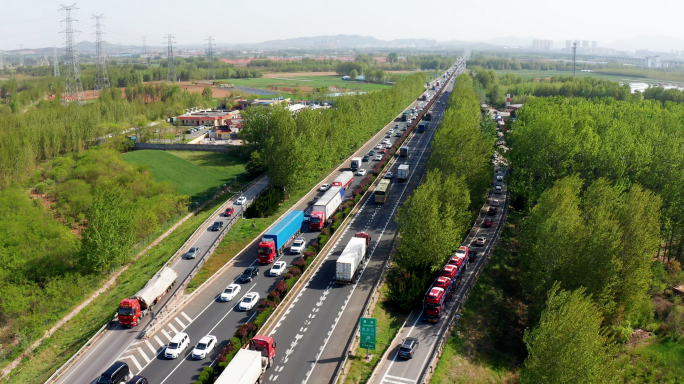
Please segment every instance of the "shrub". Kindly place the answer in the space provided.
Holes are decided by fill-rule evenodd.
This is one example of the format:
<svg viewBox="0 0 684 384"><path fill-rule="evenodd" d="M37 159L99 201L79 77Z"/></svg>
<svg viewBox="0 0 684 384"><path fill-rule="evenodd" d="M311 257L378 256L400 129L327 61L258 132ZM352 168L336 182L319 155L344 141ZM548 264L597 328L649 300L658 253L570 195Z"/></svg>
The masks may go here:
<svg viewBox="0 0 684 384"><path fill-rule="evenodd" d="M333 224L331 228L334 232L335 231L341 226L342 222L343 221L338 221L334 223Z"/></svg>
<svg viewBox="0 0 684 384"><path fill-rule="evenodd" d="M288 288L287 284L282 280L280 280L276 285L275 290L281 293L281 298L283 293L287 292Z"/></svg>
<svg viewBox="0 0 684 384"><path fill-rule="evenodd" d="M343 212L344 216L349 216L350 213L352 209L353 208L350 207L346 208Z"/></svg>
<svg viewBox="0 0 684 384"><path fill-rule="evenodd" d="M324 235L319 235L318 238L319 247L322 249L325 245L327 242L329 237Z"/></svg>
<svg viewBox="0 0 684 384"><path fill-rule="evenodd" d="M330 236L330 232L329 228L323 228L321 232L321 234L325 235L326 236Z"/></svg>
<svg viewBox="0 0 684 384"><path fill-rule="evenodd" d="M205 383L209 380L210 376L204 371L203 371L199 374L197 382L195 383L200 383L204 384Z"/></svg>
<svg viewBox="0 0 684 384"><path fill-rule="evenodd" d="M342 212L340 212L336 213L333 217L333 221L334 222L338 220L341 220L345 217L344 216ZM336 217L338 219L336 220L334 220Z"/></svg>
<svg viewBox="0 0 684 384"><path fill-rule="evenodd" d="M285 192L283 188L273 187L269 187L268 189L260 194L245 211L245 217L249 219L254 218L263 218L274 214L285 199Z"/></svg>
<svg viewBox="0 0 684 384"><path fill-rule="evenodd" d="M301 268L305 266L306 262L303 257L301 257L299 258L293 262L294 265L299 267Z"/></svg>
<svg viewBox="0 0 684 384"><path fill-rule="evenodd" d="M288 274L287 272L284 276L284 279L287 280L293 277L293 275L292 274L288 272Z"/></svg>
<svg viewBox="0 0 684 384"><path fill-rule="evenodd" d="M218 361L217 368L217 373L220 374L227 367L228 363L229 362L223 361L219 362ZM225 361L225 356L224 359Z"/></svg>
<svg viewBox="0 0 684 384"><path fill-rule="evenodd" d="M299 267L295 266L291 266L293 267L290 267L289 272L295 276L301 275L302 271Z"/></svg>
<svg viewBox="0 0 684 384"><path fill-rule="evenodd" d="M297 278L295 277L293 277L286 280L285 281L286 284L288 288L288 290L292 288L293 287L297 280Z"/></svg>
<svg viewBox="0 0 684 384"><path fill-rule="evenodd" d="M315 257L316 253L314 249L312 247L308 247L306 251L303 252L303 254L306 259L310 258ZM310 251L309 248L312 248Z"/></svg>
<svg viewBox="0 0 684 384"><path fill-rule="evenodd" d="M248 339L249 339L253 336L253 332L255 332L257 328L253 323L245 323L241 325L237 328L236 334L240 337L243 344L246 343Z"/></svg>
<svg viewBox="0 0 684 384"><path fill-rule="evenodd" d="M280 292L276 291L277 290L272 290L268 295L268 299L276 301L275 300L279 298L280 298Z"/></svg>
<svg viewBox="0 0 684 384"><path fill-rule="evenodd" d="M271 301L266 300L265 302L271 303L269 305L259 309L259 313L256 317L253 322L257 328L261 328L263 325L265 323L272 313L276 305L276 303Z"/></svg>

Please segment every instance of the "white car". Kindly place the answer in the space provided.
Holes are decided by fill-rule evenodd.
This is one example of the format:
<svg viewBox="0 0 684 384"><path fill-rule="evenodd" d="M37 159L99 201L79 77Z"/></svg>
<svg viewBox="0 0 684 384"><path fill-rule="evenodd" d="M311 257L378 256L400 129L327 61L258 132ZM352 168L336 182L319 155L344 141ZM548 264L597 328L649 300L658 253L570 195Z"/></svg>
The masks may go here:
<svg viewBox="0 0 684 384"><path fill-rule="evenodd" d="M503 180L503 176L499 175L497 175L496 178L497 182L502 182Z"/></svg>
<svg viewBox="0 0 684 384"><path fill-rule="evenodd" d="M280 276L283 271L285 270L286 266L286 262L282 261L279 261L274 263L269 272L270 276Z"/></svg>
<svg viewBox="0 0 684 384"><path fill-rule="evenodd" d="M189 250L186 254L186 258L189 259L194 259L199 255L200 251L200 247L194 246L189 249Z"/></svg>
<svg viewBox="0 0 684 384"><path fill-rule="evenodd" d="M382 144L378 144L374 147L377 149L382 149L383 145L382 147Z"/></svg>
<svg viewBox="0 0 684 384"><path fill-rule="evenodd" d="M245 198L247 197L242 196L238 198L235 203L237 205L241 205L245 203L247 199Z"/></svg>
<svg viewBox="0 0 684 384"><path fill-rule="evenodd" d="M230 284L230 285L226 287L222 293L220 295L220 300L226 302L231 301L240 292L241 288L241 286L237 284Z"/></svg>
<svg viewBox="0 0 684 384"><path fill-rule="evenodd" d="M295 239L291 247L290 248L291 254L298 254L302 252L306 247L306 242L305 238L301 237Z"/></svg>
<svg viewBox="0 0 684 384"><path fill-rule="evenodd" d="M388 139L384 139L382 142L382 144L389 144L390 142L390 140Z"/></svg>
<svg viewBox="0 0 684 384"><path fill-rule="evenodd" d="M383 156L381 155L376 155L374 160L377 161L383 160L382 159Z"/></svg>
<svg viewBox="0 0 684 384"><path fill-rule="evenodd" d="M358 176L362 176L366 175L366 171L367 172L365 169L361 169L357 171L356 175Z"/></svg>
<svg viewBox="0 0 684 384"><path fill-rule="evenodd" d="M392 144L390 143L386 143L385 146L385 148L389 149L390 147L391 149Z"/></svg>
<svg viewBox="0 0 684 384"><path fill-rule="evenodd" d="M319 191L327 191L329 188L330 190L331 184L326 183L320 186Z"/></svg>
<svg viewBox="0 0 684 384"><path fill-rule="evenodd" d="M185 333L181 332L176 334L172 339L168 345L165 350L165 357L167 358L174 359L179 357L180 353L188 347L190 342L189 336Z"/></svg>
<svg viewBox="0 0 684 384"><path fill-rule="evenodd" d="M499 207L500 205L500 201L497 199L493 199L491 205L495 207Z"/></svg>
<svg viewBox="0 0 684 384"><path fill-rule="evenodd" d="M496 186L494 190L494 193L497 194L501 194L502 192L502 187L500 186Z"/></svg>
<svg viewBox="0 0 684 384"><path fill-rule="evenodd" d="M393 134L394 132L393 128L392 130L391 128L388 132L389 134Z"/></svg>
<svg viewBox="0 0 684 384"><path fill-rule="evenodd" d="M251 292L247 294L246 294L242 300L239 305L239 309L243 311L247 311L250 310L256 305L260 298L259 294L256 292Z"/></svg>
<svg viewBox="0 0 684 384"><path fill-rule="evenodd" d="M204 359L209 353L216 346L217 342L217 338L212 335L207 335L201 339L192 351L191 356L196 359Z"/></svg>

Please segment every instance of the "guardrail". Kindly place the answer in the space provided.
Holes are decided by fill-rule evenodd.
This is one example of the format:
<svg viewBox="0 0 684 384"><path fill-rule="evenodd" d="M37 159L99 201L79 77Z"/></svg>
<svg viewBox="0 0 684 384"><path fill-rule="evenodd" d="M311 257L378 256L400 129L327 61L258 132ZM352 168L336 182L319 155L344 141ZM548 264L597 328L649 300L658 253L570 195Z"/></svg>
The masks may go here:
<svg viewBox="0 0 684 384"><path fill-rule="evenodd" d="M392 241L392 247L390 251L390 256L383 264L381 268L381 272L375 283L370 295L366 300L362 309L361 314L367 313L375 295L380 287L381 283L388 272L387 266L391 260L391 256L396 246L396 239L399 233L396 232ZM337 366L331 383L337 383L344 370L343 369L354 346L357 333L359 332L360 322L357 321L343 353L344 358ZM454 72L435 95L425 108L421 112L409 128L414 129L417 124L427 112L431 110L437 100L441 95L448 85L449 81L459 72L456 69ZM406 137L404 143L411 140L416 135L415 130L412 134ZM424 177L427 172L426 168L421 174L419 184L422 184ZM388 164L389 168L394 163Z"/></svg>
<svg viewBox="0 0 684 384"><path fill-rule="evenodd" d="M506 223L510 195L507 190L505 208L497 228L495 240L491 246L490 251L486 256L484 263L471 278L468 286L461 300L458 301L455 308L451 314L452 318L450 319L451 323L445 329L445 331L440 334L428 359L428 363L423 368L419 377L416 383L422 384L429 383L435 368L444 349L446 342L449 338L458 322L455 315L459 313L469 296L484 268L488 263L495 248L500 239L503 225Z"/></svg>

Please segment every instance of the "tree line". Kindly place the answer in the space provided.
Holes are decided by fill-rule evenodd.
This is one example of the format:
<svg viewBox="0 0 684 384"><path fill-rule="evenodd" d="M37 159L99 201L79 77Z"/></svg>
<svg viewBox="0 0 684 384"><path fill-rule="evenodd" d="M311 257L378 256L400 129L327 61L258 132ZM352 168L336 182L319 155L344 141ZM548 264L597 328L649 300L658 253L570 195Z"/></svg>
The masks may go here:
<svg viewBox="0 0 684 384"><path fill-rule="evenodd" d="M248 165L248 169L261 168L265 169L273 186L283 188L289 193L309 185L315 181L322 172L326 172L345 158L398 114L407 105L423 92L426 78L424 74L413 74L396 83L392 88L360 95L337 97L330 109L304 110L293 117L288 109L277 106L269 108L253 107L243 112L243 123L245 127L240 133L241 137L255 149Z"/></svg>
<svg viewBox="0 0 684 384"><path fill-rule="evenodd" d="M475 213L484 201L491 186L492 169L491 160L496 139L496 130L492 132L490 122L483 118L480 112L478 96L475 92L472 78L465 73L457 78L443 117L432 141L432 150L428 165L428 173L423 184L419 186L400 208L397 217L400 235L392 269L388 280L390 301L399 308L409 309L422 299L426 289L461 243L472 223Z"/></svg>
<svg viewBox="0 0 684 384"><path fill-rule="evenodd" d="M525 214L517 229L519 235L522 289L529 306L524 340L528 353L520 377L521 383L557 382L564 383L584 382L593 383L616 382L620 377L616 360L619 344L628 340L634 328L645 328L667 333L675 320L668 318L662 326L654 325L655 315L651 294L662 295L660 269L676 260L681 261L684 238L681 191L684 186L682 120L684 105L636 99L622 101L608 98L592 99L554 97L530 99L517 114L517 119L507 137L511 174L509 186L515 207ZM681 327L673 333L681 335Z"/></svg>
<svg viewBox="0 0 684 384"><path fill-rule="evenodd" d="M40 102L37 109L25 114L0 115L0 187L7 187L15 181L24 178L42 161L63 154L86 149L100 140L111 140L108 135L119 135L123 129L137 124L181 114L185 108L207 105L201 95L182 91L178 86L161 85L159 89L160 100L146 103L140 102L136 98L130 102L124 99L119 88L115 88L102 92L101 99L90 102L83 106L75 105L63 108L58 100Z"/></svg>

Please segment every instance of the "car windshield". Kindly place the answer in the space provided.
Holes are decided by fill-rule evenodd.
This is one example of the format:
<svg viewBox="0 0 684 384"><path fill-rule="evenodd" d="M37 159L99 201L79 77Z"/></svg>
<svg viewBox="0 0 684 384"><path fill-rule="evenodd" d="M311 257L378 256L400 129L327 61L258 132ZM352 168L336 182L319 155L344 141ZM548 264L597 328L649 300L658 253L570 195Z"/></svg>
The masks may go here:
<svg viewBox="0 0 684 384"><path fill-rule="evenodd" d="M296 246L301 246L303 243L303 241L295 241L294 244Z"/></svg>
<svg viewBox="0 0 684 384"><path fill-rule="evenodd" d="M252 270L248 269L244 271L243 274L243 275L247 276L250 276L252 274Z"/></svg>
<svg viewBox="0 0 684 384"><path fill-rule="evenodd" d="M226 288L224 291L224 293L229 294L233 293L233 288Z"/></svg>
<svg viewBox="0 0 684 384"><path fill-rule="evenodd" d="M245 297L243 300L243 302L248 303L250 303L252 301L252 297L248 296L249 297Z"/></svg>
<svg viewBox="0 0 684 384"><path fill-rule="evenodd" d="M205 350L207 347L207 345L203 343L198 343L196 347L196 349L201 350Z"/></svg>
<svg viewBox="0 0 684 384"><path fill-rule="evenodd" d="M278 270L282 268L283 266L284 265L277 264L273 266L274 271L275 270Z"/></svg>
<svg viewBox="0 0 684 384"><path fill-rule="evenodd" d="M118 311L118 315L123 316L128 316L133 315L133 308L119 308Z"/></svg>
<svg viewBox="0 0 684 384"><path fill-rule="evenodd" d="M197 252L198 249L196 247L192 247L190 250L191 253L193 253Z"/></svg>
<svg viewBox="0 0 684 384"><path fill-rule="evenodd" d="M177 349L178 347L178 343L171 342L168 347L170 349Z"/></svg>
<svg viewBox="0 0 684 384"><path fill-rule="evenodd" d="M97 381L97 384L111 384L111 381L109 377L104 376L100 376Z"/></svg>

